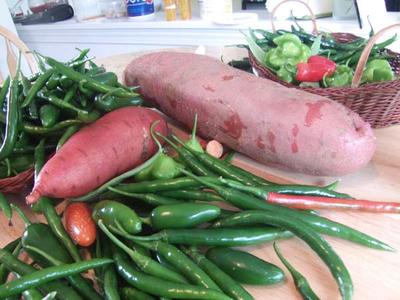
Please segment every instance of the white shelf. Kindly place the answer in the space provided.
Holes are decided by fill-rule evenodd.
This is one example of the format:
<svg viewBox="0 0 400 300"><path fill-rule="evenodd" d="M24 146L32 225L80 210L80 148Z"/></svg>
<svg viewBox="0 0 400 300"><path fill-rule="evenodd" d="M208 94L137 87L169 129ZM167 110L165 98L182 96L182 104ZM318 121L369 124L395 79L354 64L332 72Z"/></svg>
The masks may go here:
<svg viewBox="0 0 400 300"><path fill-rule="evenodd" d="M239 25L219 25L202 20L195 16L192 20L165 22L163 13L156 13L154 19L149 21L137 21L129 18L111 19L101 18L85 22L78 22L74 19L56 23L36 25L17 25L17 30L21 38L30 48L62 60L68 59L76 54L75 48L91 48L91 54L97 57L101 57L128 52L160 48L194 46L201 45L220 46L244 43L244 39L240 30L245 30L249 28L259 28L270 29L271 25L266 11L245 11L258 13L258 21ZM335 21L330 18L318 19L319 29L337 32L350 32L360 35L367 35L369 28L360 31L355 20L347 21ZM389 24L393 24L400 14L390 13L381 24L373 24L376 30ZM292 23L291 21L279 21L275 23L278 28L289 28ZM301 25L310 30L311 25L309 21L300 21Z"/></svg>

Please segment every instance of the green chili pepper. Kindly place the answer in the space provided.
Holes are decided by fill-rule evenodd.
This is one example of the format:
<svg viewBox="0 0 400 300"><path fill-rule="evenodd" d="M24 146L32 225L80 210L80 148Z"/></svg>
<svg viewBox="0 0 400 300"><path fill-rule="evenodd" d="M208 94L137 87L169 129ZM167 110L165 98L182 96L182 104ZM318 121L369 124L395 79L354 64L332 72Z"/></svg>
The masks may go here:
<svg viewBox="0 0 400 300"><path fill-rule="evenodd" d="M52 127L58 122L60 114L60 110L58 108L51 104L45 104L47 105L43 105L40 109L40 117L41 123L43 127L48 128Z"/></svg>
<svg viewBox="0 0 400 300"><path fill-rule="evenodd" d="M45 85L48 90L52 90L56 88L60 85L60 74L55 73L53 72L52 74L45 84Z"/></svg>
<svg viewBox="0 0 400 300"><path fill-rule="evenodd" d="M174 229L195 227L201 224L206 223L215 219L220 215L221 210L218 206L206 204L194 203L182 203L184 204L163 205L156 208L152 210L150 219L151 221L151 226L155 229Z"/></svg>
<svg viewBox="0 0 400 300"><path fill-rule="evenodd" d="M4 250L0 250L0 261L8 269L17 273L22 276L23 275L28 275L35 276L37 271L34 267L23 262L12 256L8 251ZM39 287L47 292L53 292L53 291L57 292L57 298L61 300L83 300L76 291L59 281L53 281L55 282L50 282L43 284ZM28 289L28 287L24 289ZM4 285L0 286L3 287Z"/></svg>
<svg viewBox="0 0 400 300"><path fill-rule="evenodd" d="M20 62L19 60L16 74L12 81L10 89L10 94L7 100L6 124L4 137L2 144L0 148L0 161L6 158L11 154L14 147L17 141L19 128L19 120L20 116L18 104L19 90L18 84L20 71Z"/></svg>
<svg viewBox="0 0 400 300"><path fill-rule="evenodd" d="M173 199L182 200L195 201L195 200L211 202L213 201L217 202L219 201L223 201L223 198L212 192L205 191L199 190L185 190L180 190L160 192L159 195L169 197Z"/></svg>
<svg viewBox="0 0 400 300"><path fill-rule="evenodd" d="M134 193L125 192L125 191L110 187L108 189L114 193L128 197L138 199L152 206L167 205L173 204L184 203L184 201L180 200L176 200L176 199L149 193L144 194Z"/></svg>
<svg viewBox="0 0 400 300"><path fill-rule="evenodd" d="M233 299L240 300L253 300L254 298L237 282L229 275L211 261L201 254L194 248L185 249L185 253L191 257L219 286L225 293Z"/></svg>
<svg viewBox="0 0 400 300"><path fill-rule="evenodd" d="M178 153L179 157L183 163L193 171L196 175L205 176L212 176L215 174L202 164L197 161L196 157L192 154L187 149L183 147L179 147L173 143L170 139L162 135L161 133L157 132L156 134L162 138ZM199 151L197 146L196 148L196 142L192 143L193 145L188 144L190 141L186 143L187 147L194 149L194 151ZM201 151L202 149L200 145Z"/></svg>
<svg viewBox="0 0 400 300"><path fill-rule="evenodd" d="M97 74L92 76L91 78L97 81L102 84L104 84L110 86L117 87L118 85L118 78L116 74L112 72L102 72L104 73Z"/></svg>
<svg viewBox="0 0 400 300"><path fill-rule="evenodd" d="M118 269L119 274L130 284L136 288L142 291L153 295L166 297L176 299L196 299L219 300L228 300L232 298L226 296L220 292L214 290L192 285L177 283L173 283L158 278L154 276L149 276L138 271L130 265L123 253L122 253L116 249L113 252L113 257Z"/></svg>
<svg viewBox="0 0 400 300"><path fill-rule="evenodd" d="M8 201L3 194L3 193L0 192L0 209L1 209L3 213L9 221L10 222L11 222L12 214L12 210L10 205Z"/></svg>
<svg viewBox="0 0 400 300"><path fill-rule="evenodd" d="M349 273L343 262L327 242L306 223L300 219L292 218L288 218L284 215L269 211L259 211L256 210L252 211L243 211L225 219L225 225L231 221L235 223L237 219L246 219L250 222L257 222L258 224L262 223L287 229L294 233L295 235L303 240L313 249L329 268L339 287L340 293L343 299L351 299L353 290L352 281Z"/></svg>
<svg viewBox="0 0 400 300"><path fill-rule="evenodd" d="M114 226L117 228L130 234L135 234L140 232L142 228L141 219L137 216L136 212L129 207L119 202L107 200L104 200L97 203L93 210L92 216L95 221L103 220L104 224L108 226Z"/></svg>
<svg viewBox="0 0 400 300"><path fill-rule="evenodd" d="M81 126L75 125L71 125L73 126L68 127L63 134L59 140L57 144L56 151L59 151L64 144L68 141L70 137L74 135L75 133L79 131L80 127Z"/></svg>
<svg viewBox="0 0 400 300"><path fill-rule="evenodd" d="M116 271L114 267L115 266L108 265L103 268L103 276L102 274L103 282L104 296L106 300L119 300L120 298L118 288L118 280ZM109 242L104 239L102 239L101 252L102 250L102 256L108 258L112 258L112 254L111 249ZM97 242L101 239L97 238L96 240Z"/></svg>
<svg viewBox="0 0 400 300"><path fill-rule="evenodd" d="M174 229L163 230L150 236L142 237L135 236L125 237L135 241L140 240L162 240L168 243L175 244L180 244L196 246L210 246L235 247L261 244L279 239L291 238L294 235L290 232L274 228L266 228L252 227L250 231L248 227L236 228L222 228L200 229Z"/></svg>
<svg viewBox="0 0 400 300"><path fill-rule="evenodd" d="M21 240L23 247L29 246L39 248L50 253L53 253L56 259L61 261L65 263L73 262L69 254L59 242L48 225L40 223L35 223L26 227L23 235ZM41 264L45 266L49 266L51 265L46 259L39 255L34 252L27 250L28 254L36 261Z"/></svg>
<svg viewBox="0 0 400 300"><path fill-rule="evenodd" d="M43 300L44 297L43 296L38 290L34 289L30 289L23 292L22 295L23 300Z"/></svg>
<svg viewBox="0 0 400 300"><path fill-rule="evenodd" d="M325 87L342 87L349 86L351 85L354 73L352 69L350 67L343 65L337 65L336 68L335 72L330 76L326 77L324 77L323 82Z"/></svg>
<svg viewBox="0 0 400 300"><path fill-rule="evenodd" d="M105 112L109 112L122 107L131 106L137 106L142 104L143 100L141 98L134 96L136 97L126 98L118 98L114 96L107 96L100 94L95 96L94 103L95 107L100 110Z"/></svg>
<svg viewBox="0 0 400 300"><path fill-rule="evenodd" d="M0 91L0 109L2 110L9 91L10 83L11 81L9 76L7 76L7 77L3 82L3 84Z"/></svg>
<svg viewBox="0 0 400 300"><path fill-rule="evenodd" d="M395 77L392 68L387 60L383 59L375 59L368 62L362 76L361 82L365 82L367 83L384 81L393 80Z"/></svg>
<svg viewBox="0 0 400 300"><path fill-rule="evenodd" d="M70 88L74 83L73 81L66 76L64 75L62 75L59 79L59 83L62 88L66 90Z"/></svg>
<svg viewBox="0 0 400 300"><path fill-rule="evenodd" d="M294 281L296 287L299 292L304 300L319 300L319 298L314 292L311 288L306 278L291 265L283 256L276 243L273 244L275 252L281 261L289 271L291 274Z"/></svg>
<svg viewBox="0 0 400 300"><path fill-rule="evenodd" d="M20 238L17 239L7 244L3 249L5 251L12 253L12 255L17 256L20 252L22 246L20 240ZM8 268L3 264L0 264L0 284L4 284L7 280L8 276L10 272Z"/></svg>
<svg viewBox="0 0 400 300"><path fill-rule="evenodd" d="M260 259L252 254L245 252L228 248L211 248L206 252L206 257L237 281L244 284L261 285L267 285L276 284L285 280L285 276L282 270L275 265Z"/></svg>
<svg viewBox="0 0 400 300"><path fill-rule="evenodd" d="M78 274L76 274L67 276L67 279L74 288L84 297L89 300L101 300L101 298L90 284L90 283ZM48 254L48 250L44 247L40 248L29 245L24 245L24 249L29 252L30 255L34 254L42 259L46 260L48 266L60 266L65 264L65 261L61 261L54 257Z"/></svg>
<svg viewBox="0 0 400 300"><path fill-rule="evenodd" d="M32 86L28 93L28 94L21 105L21 108L27 107L33 100L36 96L37 93L41 90L52 75L53 75L54 71L53 69L49 69L44 73L40 75Z"/></svg>
<svg viewBox="0 0 400 300"><path fill-rule="evenodd" d="M49 57L44 57L47 63L51 66L55 68L59 72L64 75L68 77L79 84L80 82L84 81L84 85L93 90L97 92L104 93L110 92L114 87L102 84L88 76L79 73L57 61ZM132 98L138 95L135 93L129 92L121 88L115 95L115 96L123 98Z"/></svg>
<svg viewBox="0 0 400 300"><path fill-rule="evenodd" d="M195 176L183 170L184 173L196 179L201 183L205 184L212 188L227 201L237 207L243 209L257 209L274 212L278 215L286 215L289 219L296 218L312 227L316 232L338 237L344 239L369 247L382 250L393 251L393 248L386 244L368 235L344 225L319 216L308 213L295 210L281 206L270 204L246 193L241 192L236 189L221 187L204 178Z"/></svg>
<svg viewBox="0 0 400 300"><path fill-rule="evenodd" d="M58 123L52 127L50 128L36 126L26 122L22 124L22 130L33 135L49 135L53 133L56 133L64 129L73 125L81 125L84 123L80 120L70 119L72 120L65 120ZM1 119L1 114L0 117Z"/></svg>
<svg viewBox="0 0 400 300"><path fill-rule="evenodd" d="M121 291L121 296L123 300L154 300L157 299L152 296L134 288L130 287L123 287Z"/></svg>
<svg viewBox="0 0 400 300"><path fill-rule="evenodd" d="M136 251L128 247L123 243L107 229L102 220L98 220L98 225L101 229L109 238L114 244L128 254L129 256L142 271L150 275L156 276L163 279L167 280L171 282L178 282L183 283L187 282L185 278L180 274L161 265L155 261L151 258ZM112 231L119 231L113 228Z"/></svg>
<svg viewBox="0 0 400 300"><path fill-rule="evenodd" d="M78 274L87 270L103 266L112 263L113 261L109 259L94 259L86 261L57 266L50 267L43 269L37 271L33 273L25 275L8 283L4 284L0 286L0 297L5 297L15 295L28 289L37 287L54 280L66 277L71 275ZM4 252L0 254L0 259L4 259L2 258L5 257Z"/></svg>

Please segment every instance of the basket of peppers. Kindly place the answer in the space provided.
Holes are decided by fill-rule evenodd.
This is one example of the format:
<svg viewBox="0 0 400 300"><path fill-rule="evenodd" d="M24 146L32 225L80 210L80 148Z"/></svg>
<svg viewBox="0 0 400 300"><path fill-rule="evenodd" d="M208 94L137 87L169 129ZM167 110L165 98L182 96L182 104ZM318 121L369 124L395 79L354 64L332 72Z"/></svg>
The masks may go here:
<svg viewBox="0 0 400 300"><path fill-rule="evenodd" d="M46 150L46 155L50 155L56 151L75 133L83 126L93 122L105 113L124 106L139 105L143 102L133 90L119 83L116 73L108 72L101 66L96 65L88 55L89 49L84 49L74 58L64 63L59 62L51 58L43 58L36 54L39 72L28 77L23 74L18 65L15 77L7 77L0 88L0 102L3 108L0 114L2 141L0 148L0 192L9 193L19 193L32 180L33 174L35 148L39 146Z"/></svg>
<svg viewBox="0 0 400 300"><path fill-rule="evenodd" d="M333 33L319 32L313 19L314 28L312 34L308 33L297 24L291 26L291 30L275 30L274 24L272 32L258 29L250 29L246 36L249 52L249 61L255 73L259 76L270 79L288 87L300 89L338 101L356 112L374 128L380 128L400 123L400 100L397 95L400 88L400 54L385 48L397 40L397 34L380 43L376 43L381 36L388 31L400 28L400 24L392 25L381 30L375 34L371 31L369 40L347 33Z"/></svg>

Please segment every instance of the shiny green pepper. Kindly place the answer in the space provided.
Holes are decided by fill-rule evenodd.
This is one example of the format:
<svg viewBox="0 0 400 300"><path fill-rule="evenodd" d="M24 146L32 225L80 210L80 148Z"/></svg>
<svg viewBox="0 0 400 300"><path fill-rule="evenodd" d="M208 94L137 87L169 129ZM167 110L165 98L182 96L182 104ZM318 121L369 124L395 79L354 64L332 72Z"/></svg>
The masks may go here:
<svg viewBox="0 0 400 300"><path fill-rule="evenodd" d="M306 62L311 54L310 48L302 43L298 36L290 33L287 33L273 39L273 41L278 47L271 49L266 53L265 58L265 64L272 69L276 71L277 76L283 80L288 82L292 82L295 78L296 72L295 66L301 62Z"/></svg>
<svg viewBox="0 0 400 300"><path fill-rule="evenodd" d="M134 177L136 181L141 181L157 179L171 179L176 177L181 174L180 169L184 167L184 166L177 162L173 158L163 153L158 156L158 157L153 164L144 169L138 173Z"/></svg>
<svg viewBox="0 0 400 300"><path fill-rule="evenodd" d="M354 73L352 69L349 67L345 65L337 65L336 68L335 72L330 76L323 79L324 86L327 87L340 87L349 86L351 85Z"/></svg>
<svg viewBox="0 0 400 300"><path fill-rule="evenodd" d="M29 246L33 247L38 248L47 253L51 253L51 256L64 263L69 263L73 261L69 254L53 233L51 229L48 225L41 223L34 223L27 226L21 239L22 245L24 247ZM53 265L48 260L35 252L28 250L26 250L32 259L37 262L46 267Z"/></svg>
<svg viewBox="0 0 400 300"><path fill-rule="evenodd" d="M204 223L211 221L215 219L219 216L221 211L219 207L214 205L197 203L184 203L180 204L162 205L155 208L151 213L151 223L152 227L159 230L162 229L168 229L191 228Z"/></svg>
<svg viewBox="0 0 400 300"><path fill-rule="evenodd" d="M375 59L368 62L362 76L361 82L365 83L366 82L368 83L375 82L392 80L395 78L394 73L388 61L384 59Z"/></svg>
<svg viewBox="0 0 400 300"><path fill-rule="evenodd" d="M97 222L101 219L105 225L109 226L113 226L127 233L131 234L135 234L141 231L142 227L141 221L136 212L129 207L119 202L108 200L103 200L95 205L92 215L93 219Z"/></svg>
<svg viewBox="0 0 400 300"><path fill-rule="evenodd" d="M60 114L60 110L56 107L50 104L45 104L47 105L43 105L40 109L40 119L43 126L44 127L48 128L54 126L58 121Z"/></svg>
<svg viewBox="0 0 400 300"><path fill-rule="evenodd" d="M93 76L91 77L95 80L103 84L116 87L118 86L118 78L116 74L112 72L103 72L105 73L100 73Z"/></svg>
<svg viewBox="0 0 400 300"><path fill-rule="evenodd" d="M141 104L143 100L142 99L138 97L128 98L117 98L113 96L109 95L110 96L105 96L101 94L95 96L94 103L96 108L102 111L109 112L116 109L123 107L130 106L137 106Z"/></svg>

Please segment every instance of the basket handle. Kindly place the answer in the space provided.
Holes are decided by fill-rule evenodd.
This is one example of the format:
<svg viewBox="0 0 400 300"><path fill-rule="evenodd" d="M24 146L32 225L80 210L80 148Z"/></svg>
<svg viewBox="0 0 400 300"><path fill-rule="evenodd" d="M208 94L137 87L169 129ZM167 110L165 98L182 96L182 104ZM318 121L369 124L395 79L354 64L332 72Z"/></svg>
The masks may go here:
<svg viewBox="0 0 400 300"><path fill-rule="evenodd" d="M391 25L382 29L369 39L369 41L363 50L360 56L360 58L357 64L353 78L351 86L355 88L359 86L364 69L365 66L368 60L368 58L373 47L377 41L382 35L388 31L390 31L393 29L400 29L400 23L392 25Z"/></svg>
<svg viewBox="0 0 400 300"><path fill-rule="evenodd" d="M306 2L299 0L283 0L274 7L271 13L271 22L272 32L276 33L276 28L274 22L274 16L277 10L283 3L290 2L298 2L302 4L307 8L310 13L311 19L313 26L313 28L312 33L316 35L318 32L315 14L313 12L311 8Z"/></svg>

